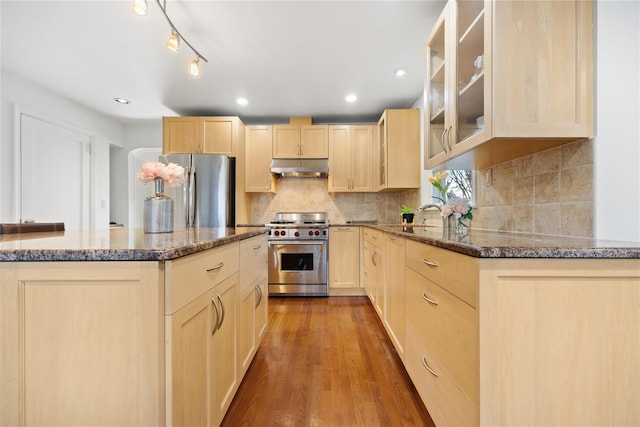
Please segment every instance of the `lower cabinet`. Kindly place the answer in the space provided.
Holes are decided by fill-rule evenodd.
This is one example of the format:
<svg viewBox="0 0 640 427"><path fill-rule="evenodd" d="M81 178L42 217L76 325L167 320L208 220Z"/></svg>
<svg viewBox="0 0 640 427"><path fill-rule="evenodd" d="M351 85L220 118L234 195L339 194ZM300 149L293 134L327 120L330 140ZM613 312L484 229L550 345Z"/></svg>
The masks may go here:
<svg viewBox="0 0 640 427"><path fill-rule="evenodd" d="M329 289L352 288L360 288L360 234L359 227L330 227L329 232Z"/></svg>
<svg viewBox="0 0 640 427"><path fill-rule="evenodd" d="M0 263L0 426L29 426L92 425L97 426L164 425L164 405L161 398L164 392L164 326L162 277L157 262L34 262Z"/></svg>
<svg viewBox="0 0 640 427"><path fill-rule="evenodd" d="M398 353L402 357L404 352L405 334L405 319L406 315L405 302L405 239L391 234L385 234L384 239L384 288L383 322Z"/></svg>
<svg viewBox="0 0 640 427"><path fill-rule="evenodd" d="M238 359L240 376L244 375L254 357L261 340L266 330L268 311L267 266L267 236L256 236L256 237L242 241L240 247L240 253L242 261L242 266L240 274L241 279L239 309L240 314L238 325Z"/></svg>
<svg viewBox="0 0 640 427"><path fill-rule="evenodd" d="M239 273L234 274L191 302L171 316L171 420L174 425L218 425L233 397L238 381L236 366L235 337L236 321L236 297L239 280Z"/></svg>

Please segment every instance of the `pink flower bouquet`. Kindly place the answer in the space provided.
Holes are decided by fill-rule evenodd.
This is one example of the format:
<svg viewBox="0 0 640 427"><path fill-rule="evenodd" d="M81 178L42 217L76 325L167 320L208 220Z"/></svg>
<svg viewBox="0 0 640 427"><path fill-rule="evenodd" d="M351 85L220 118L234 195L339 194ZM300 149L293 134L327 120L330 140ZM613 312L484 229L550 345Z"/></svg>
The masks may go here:
<svg viewBox="0 0 640 427"><path fill-rule="evenodd" d="M185 183L185 172L183 167L173 163L165 164L158 162L147 162L142 165L142 170L137 175L138 179L145 184L154 181L159 178L163 180L164 184L170 187L177 187Z"/></svg>

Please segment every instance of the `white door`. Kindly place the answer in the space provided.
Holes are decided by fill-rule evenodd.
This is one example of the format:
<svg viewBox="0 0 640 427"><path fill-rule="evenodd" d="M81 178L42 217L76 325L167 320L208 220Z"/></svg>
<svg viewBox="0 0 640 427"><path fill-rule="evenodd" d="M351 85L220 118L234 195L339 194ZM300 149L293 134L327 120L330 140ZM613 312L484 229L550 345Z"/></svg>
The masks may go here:
<svg viewBox="0 0 640 427"><path fill-rule="evenodd" d="M66 230L90 229L92 225L90 220L91 202L90 194L91 182L91 138L87 135L21 113L20 120L20 129L19 192L19 218L21 222L31 221L40 222L64 222Z"/></svg>

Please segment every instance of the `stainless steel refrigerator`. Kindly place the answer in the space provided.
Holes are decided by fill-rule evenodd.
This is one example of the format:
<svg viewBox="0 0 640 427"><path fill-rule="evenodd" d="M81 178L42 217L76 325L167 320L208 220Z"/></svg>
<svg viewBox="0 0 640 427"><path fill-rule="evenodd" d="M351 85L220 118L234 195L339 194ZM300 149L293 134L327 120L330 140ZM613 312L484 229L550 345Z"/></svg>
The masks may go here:
<svg viewBox="0 0 640 427"><path fill-rule="evenodd" d="M235 159L223 155L203 154L174 154L161 156L159 160L165 163L175 163L184 167L186 175L185 183L182 187L172 188L165 187L165 194L174 199L174 228L185 227L235 227Z"/></svg>

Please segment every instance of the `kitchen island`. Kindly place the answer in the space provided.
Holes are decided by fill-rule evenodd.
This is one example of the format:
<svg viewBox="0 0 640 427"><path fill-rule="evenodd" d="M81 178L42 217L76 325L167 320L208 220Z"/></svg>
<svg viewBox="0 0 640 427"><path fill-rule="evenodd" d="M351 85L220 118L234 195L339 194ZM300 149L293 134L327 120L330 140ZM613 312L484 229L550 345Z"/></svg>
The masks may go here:
<svg viewBox="0 0 640 427"><path fill-rule="evenodd" d="M114 228L89 232L71 231L0 236L0 425L215 425L219 424L264 334L267 317L266 279L266 228L208 228L176 230L172 233L146 234L138 229Z"/></svg>
<svg viewBox="0 0 640 427"><path fill-rule="evenodd" d="M438 227L362 224L361 275L364 288L435 423L439 425L480 425L484 426L535 425L640 425L640 256L640 243L471 230L465 234L456 234Z"/></svg>

